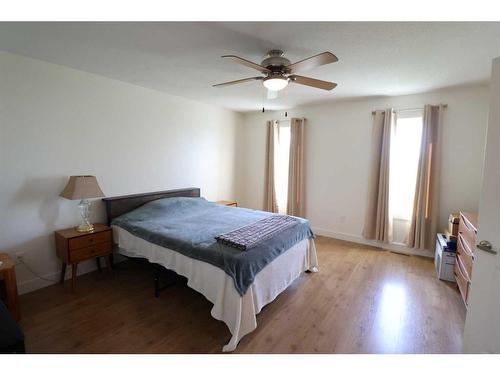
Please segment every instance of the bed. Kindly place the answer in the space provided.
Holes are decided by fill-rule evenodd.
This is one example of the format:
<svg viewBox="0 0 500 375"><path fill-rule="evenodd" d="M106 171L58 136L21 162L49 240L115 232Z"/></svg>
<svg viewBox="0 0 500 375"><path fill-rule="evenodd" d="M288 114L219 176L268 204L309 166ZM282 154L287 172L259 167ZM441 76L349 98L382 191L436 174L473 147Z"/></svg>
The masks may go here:
<svg viewBox="0 0 500 375"><path fill-rule="evenodd" d="M114 239L119 253L128 257L144 258L154 264L158 264L187 278L188 286L204 295L214 305L210 313L213 317L226 323L232 335L231 340L222 348L225 352L235 350L241 338L257 328L256 316L264 306L271 302L305 271L317 272L318 264L313 236L307 220L297 218L298 224L283 230L251 249L244 251L226 245L215 240L216 235L233 230L273 215L266 212L218 205L200 197L200 189L196 188L181 189L108 198L104 199L109 224L113 227Z"/></svg>

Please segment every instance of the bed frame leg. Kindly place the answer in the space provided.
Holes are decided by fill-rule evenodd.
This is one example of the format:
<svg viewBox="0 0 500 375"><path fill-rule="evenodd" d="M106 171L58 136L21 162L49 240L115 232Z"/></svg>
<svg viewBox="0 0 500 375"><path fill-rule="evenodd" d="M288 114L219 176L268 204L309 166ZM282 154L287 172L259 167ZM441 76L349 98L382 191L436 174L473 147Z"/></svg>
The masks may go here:
<svg viewBox="0 0 500 375"><path fill-rule="evenodd" d="M156 298L159 298L159 292L175 284L175 276L171 276L171 274L175 275L176 274L171 271L167 270L158 264L153 264L154 272L154 294ZM170 277L167 277L168 282L162 286L160 286L160 279L161 273L166 270L167 271Z"/></svg>
<svg viewBox="0 0 500 375"><path fill-rule="evenodd" d="M154 294L156 298L159 298L159 287L160 271L159 266L155 265L154 266L154 270L155 268L154 275Z"/></svg>

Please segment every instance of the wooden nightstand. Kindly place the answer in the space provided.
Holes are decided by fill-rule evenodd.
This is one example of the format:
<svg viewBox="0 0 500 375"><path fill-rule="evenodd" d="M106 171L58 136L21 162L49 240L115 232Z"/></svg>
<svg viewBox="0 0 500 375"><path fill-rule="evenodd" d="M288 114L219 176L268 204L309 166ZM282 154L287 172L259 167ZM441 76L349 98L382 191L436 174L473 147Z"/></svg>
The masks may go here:
<svg viewBox="0 0 500 375"><path fill-rule="evenodd" d="M236 201L226 200L220 200L215 202L218 204L228 206L237 207L238 205Z"/></svg>
<svg viewBox="0 0 500 375"><path fill-rule="evenodd" d="M0 253L0 260L2 263L0 266L0 273L1 277L4 281L7 306L10 312L16 321L20 320L20 313L18 300L17 281L16 282L15 264L8 254Z"/></svg>
<svg viewBox="0 0 500 375"><path fill-rule="evenodd" d="M73 228L57 231L55 233L56 249L58 257L62 260L62 266L60 282L64 284L66 267L70 263L72 267L72 289L74 292L76 280L78 263L89 259L96 258L97 264L100 271L101 267L99 257L105 257L108 269L111 270L112 266L112 231L110 227L102 224L94 224L94 231L89 233L82 233L77 231Z"/></svg>

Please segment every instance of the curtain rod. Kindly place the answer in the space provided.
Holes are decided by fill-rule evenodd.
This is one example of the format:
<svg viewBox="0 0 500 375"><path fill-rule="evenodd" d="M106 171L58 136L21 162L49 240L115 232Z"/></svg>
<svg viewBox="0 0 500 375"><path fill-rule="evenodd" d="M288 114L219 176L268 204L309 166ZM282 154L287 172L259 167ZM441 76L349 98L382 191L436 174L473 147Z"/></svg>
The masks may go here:
<svg viewBox="0 0 500 375"><path fill-rule="evenodd" d="M282 122L287 121L291 121L292 118L298 118L296 119L306 120L306 118L304 117L284 117L286 118L276 120L274 121Z"/></svg>
<svg viewBox="0 0 500 375"><path fill-rule="evenodd" d="M412 108L410 109L404 109L398 110L394 110L394 112L401 112L410 111L421 110L424 108ZM442 104L440 105L444 108L446 108L449 106L446 104ZM372 111L372 115L375 115L376 113L376 111ZM384 112L386 111L381 111Z"/></svg>

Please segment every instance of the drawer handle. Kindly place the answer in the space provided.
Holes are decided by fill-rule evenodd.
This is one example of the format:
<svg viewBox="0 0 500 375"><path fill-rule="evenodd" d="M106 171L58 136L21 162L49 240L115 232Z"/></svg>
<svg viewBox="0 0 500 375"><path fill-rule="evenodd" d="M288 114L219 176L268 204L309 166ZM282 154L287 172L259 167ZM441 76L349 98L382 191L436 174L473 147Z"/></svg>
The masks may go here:
<svg viewBox="0 0 500 375"><path fill-rule="evenodd" d="M468 246L463 239L462 235L460 233L459 238L459 239L461 243L464 250L464 251L468 256L473 258L474 254L472 252L469 248Z"/></svg>

